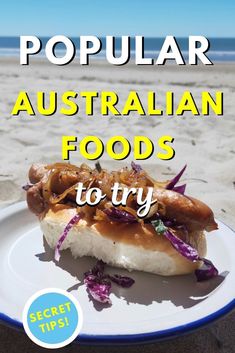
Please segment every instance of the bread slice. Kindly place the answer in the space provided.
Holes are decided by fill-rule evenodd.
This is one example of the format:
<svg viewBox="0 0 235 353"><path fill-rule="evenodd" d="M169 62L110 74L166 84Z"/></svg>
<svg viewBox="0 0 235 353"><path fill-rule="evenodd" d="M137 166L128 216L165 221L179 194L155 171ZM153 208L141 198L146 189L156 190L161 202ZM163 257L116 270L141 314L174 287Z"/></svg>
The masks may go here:
<svg viewBox="0 0 235 353"><path fill-rule="evenodd" d="M133 224L100 221L95 223L90 223L85 219L81 219L70 231L62 245L61 250L66 249L70 249L72 254L75 258L85 256L91 256L102 260L108 264L130 270L138 270L166 276L185 274L190 273L200 266L200 261L194 263L188 260L176 251L168 240L162 235L158 235L153 228L151 224L143 225L139 223ZM65 227L70 220L76 213L76 208L62 205L56 205L45 214L40 220L40 225L43 233L50 247L55 249L57 242ZM190 242L198 251L200 256L204 258L206 251L206 240L203 232L190 233Z"/></svg>

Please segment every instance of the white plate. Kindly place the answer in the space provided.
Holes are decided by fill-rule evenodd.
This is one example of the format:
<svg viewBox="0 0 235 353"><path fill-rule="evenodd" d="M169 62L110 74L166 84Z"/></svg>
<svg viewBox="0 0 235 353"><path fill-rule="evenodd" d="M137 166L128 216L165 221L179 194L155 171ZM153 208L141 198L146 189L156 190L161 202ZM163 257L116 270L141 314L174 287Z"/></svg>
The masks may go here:
<svg viewBox="0 0 235 353"><path fill-rule="evenodd" d="M56 287L68 290L79 300L84 314L84 323L82 331L78 339L82 343L98 344L109 343L136 343L156 340L180 334L209 323L231 310L235 305L235 235L233 231L219 221L219 230L208 235L208 252L207 257L214 262L220 273L218 277L209 281L197 283L194 275L169 277L163 277L135 271L130 274L137 281L130 289L123 289L113 284L111 298L113 305L109 307L104 307L89 300L83 281L83 273L89 269L96 261L91 258L73 259L68 251L62 252L61 260L58 266L53 261L53 253L44 242L36 217L27 210L26 204L22 202L9 207L0 212L0 319L6 323L18 327L22 327L21 318L23 307L30 296L38 290L49 287ZM110 272L126 273L125 271L109 268Z"/></svg>

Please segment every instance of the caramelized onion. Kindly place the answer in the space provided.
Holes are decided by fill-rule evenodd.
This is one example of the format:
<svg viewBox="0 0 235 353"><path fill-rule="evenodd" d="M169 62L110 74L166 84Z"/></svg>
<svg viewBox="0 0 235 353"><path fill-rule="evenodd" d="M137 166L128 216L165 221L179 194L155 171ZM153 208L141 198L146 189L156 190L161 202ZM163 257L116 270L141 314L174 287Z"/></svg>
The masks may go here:
<svg viewBox="0 0 235 353"><path fill-rule="evenodd" d="M63 200L67 195L76 189L77 185L77 182L76 184L65 190L62 194L58 195L55 196L51 195L49 201L52 204L56 204Z"/></svg>
<svg viewBox="0 0 235 353"><path fill-rule="evenodd" d="M55 169L55 170L50 172L47 180L43 185L42 191L43 197L46 202L50 202L49 201L52 195L52 188L51 186L53 177L59 173L59 170Z"/></svg>
<svg viewBox="0 0 235 353"><path fill-rule="evenodd" d="M137 174L133 169L124 168L118 171L111 172L111 173L104 169L103 169L98 173L96 169L92 169L84 163L79 167L72 164L62 163L55 163L45 167L49 171L46 182L43 183L43 197L47 204L56 205L54 204L68 202L71 200L74 202L76 198L76 187L79 182L83 183L87 190L92 187L99 187L106 196L107 197L95 207L94 210L89 206L89 212L86 212L95 220L107 220L107 216L103 210L112 206L111 202L112 196L112 188L115 182L118 182L121 187L128 187L143 188L143 193L145 194L150 186L164 188L168 184L165 182L159 182L150 177L144 170L140 170ZM127 212L138 219L137 214L136 196L131 194L125 207L119 205L119 209ZM162 205L157 202L151 206L149 214L144 218L150 218L158 212L163 213ZM143 220L138 221L143 222Z"/></svg>
<svg viewBox="0 0 235 353"><path fill-rule="evenodd" d="M71 170L80 171L81 169L81 167L78 167L72 164L66 163L53 163L55 164L50 164L45 167L46 169L53 170L53 169L60 170Z"/></svg>

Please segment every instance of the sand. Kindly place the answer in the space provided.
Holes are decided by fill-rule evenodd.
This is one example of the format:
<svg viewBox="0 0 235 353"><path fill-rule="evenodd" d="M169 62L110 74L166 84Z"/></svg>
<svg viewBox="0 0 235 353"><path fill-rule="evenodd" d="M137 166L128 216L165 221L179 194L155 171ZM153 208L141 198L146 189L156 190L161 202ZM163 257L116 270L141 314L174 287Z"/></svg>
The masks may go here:
<svg viewBox="0 0 235 353"><path fill-rule="evenodd" d="M17 59L0 59L0 84L2 88L0 103L1 119L0 124L1 150L0 183L0 205L4 206L25 198L20 186L27 180L27 170L32 162L52 162L61 160L61 135L77 135L80 139L87 135L97 135L105 142L113 135L122 135L133 141L134 135L146 135L157 145L158 138L163 135L170 135L174 137L175 157L172 161L161 161L154 156L144 163L150 172L161 179L170 178L187 162L188 167L184 178L188 185L187 192L200 198L209 204L213 209L216 216L235 228L234 214L235 210L234 196L235 188L234 184L235 178L234 172L235 160L235 128L233 103L235 99L235 64L218 64L213 66L183 67L172 65L165 67L137 67L133 65L114 67L101 62L97 62L88 67L82 67L76 63L61 67L55 66L46 62L34 61L28 66L20 66ZM128 117L101 117L99 110L99 104L95 105L94 116L86 117L83 104L77 116L71 117L65 117L58 113L52 116L46 117L38 116L30 117L25 114L15 117L11 117L11 112L20 89L27 91L35 107L36 100L36 92L41 90L47 92L54 90L58 92L58 97L65 91L70 90L79 91L114 91L118 93L120 98L120 103L124 102L129 90L137 90L144 103L146 100L146 92L151 90L157 92L157 99L160 107L164 106L165 92L171 90L175 92L176 102L184 90L190 90L199 102L201 90L209 90L212 94L217 90L222 90L224 94L224 116L218 117L212 115L208 117L187 115L183 117L138 117L135 113ZM106 153L100 161L114 168L126 162L113 162ZM78 163L84 161L79 152L73 152L71 156L71 162ZM128 162L134 158L132 153Z"/></svg>
<svg viewBox="0 0 235 353"><path fill-rule="evenodd" d="M235 131L234 112L235 90L235 64L230 63L216 64L212 66L181 67L173 65L162 67L149 67L129 65L114 68L102 61L94 62L90 67L82 67L75 62L66 66L58 67L41 60L33 60L29 66L20 66L17 59L0 58L0 85L1 89L0 106L1 117L0 124L0 148L1 154L0 177L0 208L24 199L25 195L21 187L27 180L27 171L32 162L53 162L61 160L61 135L75 135L81 138L87 135L97 135L105 142L113 135L123 135L132 141L135 135L146 135L156 143L160 135L172 135L175 139L175 158L170 161L161 161L154 156L142 164L158 179L171 178L186 162L188 167L183 180L187 183L187 193L203 200L213 208L216 217L235 229L235 177L234 173L235 161ZM95 106L93 117L86 117L83 105L77 116L65 117L58 114L48 117L29 117L25 114L15 117L11 117L11 111L20 90L27 91L34 105L37 91L57 91L58 95L68 90L79 91L116 91L119 95L122 104L130 90L138 91L143 101L146 102L146 92L151 90L156 92L159 106L163 106L165 92L169 90L174 91L176 99L186 90L190 90L196 99L200 99L200 92L204 90L213 93L217 90L224 91L224 115L218 118L213 114L207 117L193 117L190 113L183 117L139 117L135 114L125 117L101 117L99 111L99 105ZM225 331L234 329L234 316L230 326L226 319L219 332L220 338L229 340ZM126 162L113 162L106 153L101 160L102 165L117 168ZM76 163L85 162L78 152L72 154L71 162ZM213 351L213 339L201 335L202 339L212 343L207 352ZM186 338L181 338L177 342L182 342ZM132 153L127 162L133 159ZM197 333L191 336L194 341ZM232 337L228 344L232 344Z"/></svg>

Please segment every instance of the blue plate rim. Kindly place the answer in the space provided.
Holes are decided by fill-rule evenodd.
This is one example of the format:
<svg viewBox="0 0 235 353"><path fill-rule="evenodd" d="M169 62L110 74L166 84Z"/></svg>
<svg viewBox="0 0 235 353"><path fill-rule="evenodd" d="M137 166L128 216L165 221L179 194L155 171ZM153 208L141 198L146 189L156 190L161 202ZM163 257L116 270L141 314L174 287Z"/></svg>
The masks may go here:
<svg viewBox="0 0 235 353"><path fill-rule="evenodd" d="M160 340L164 340L179 336L193 331L202 327L210 324L228 314L235 309L235 298L223 307L207 316L189 323L163 330L156 331L145 333L132 334L112 335L92 335L82 334L78 336L75 340L75 342L85 345L111 345L115 344L120 345L134 345L140 343L152 343ZM0 312L0 321L7 326L24 331L23 324L17 320L14 319ZM17 204L13 204L1 210L1 213L4 213L15 206ZM19 209L24 209L25 201L17 202ZM234 233L235 233L233 229L222 221L219 221L227 227Z"/></svg>
<svg viewBox="0 0 235 353"><path fill-rule="evenodd" d="M142 343L151 343L155 342L159 340L164 340L179 336L183 334L189 333L204 326L208 325L220 318L231 312L235 307L235 299L217 311L205 317L195 321L182 325L168 329L146 333L117 335L90 335L82 334L78 336L75 340L75 342L85 345L111 345L115 344L120 345L132 345ZM7 326L24 331L22 323L0 312L0 322L5 323Z"/></svg>

